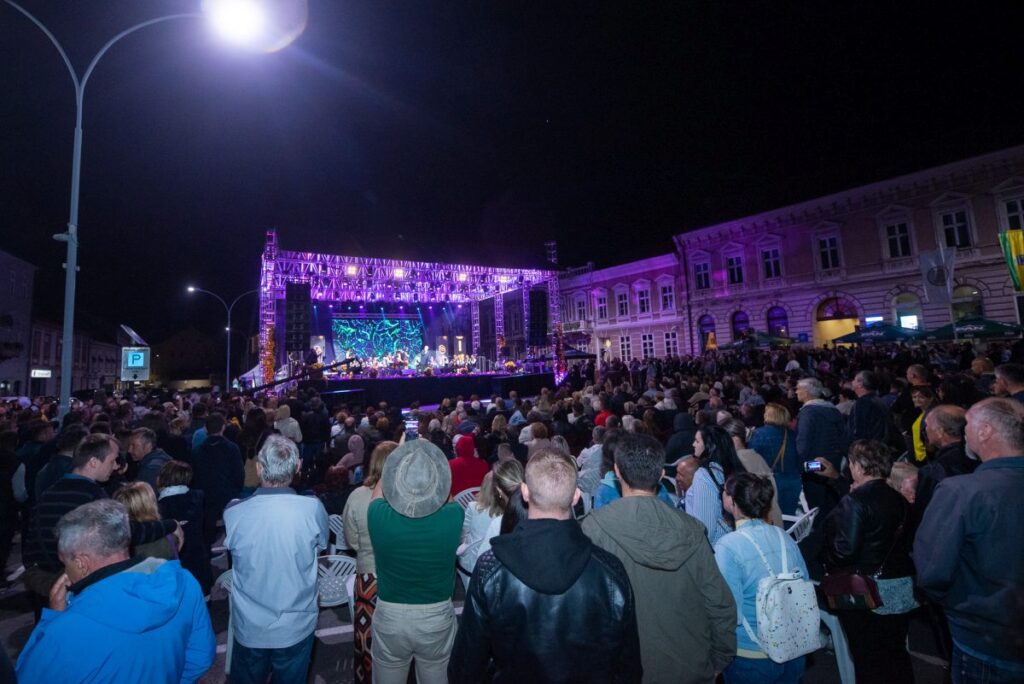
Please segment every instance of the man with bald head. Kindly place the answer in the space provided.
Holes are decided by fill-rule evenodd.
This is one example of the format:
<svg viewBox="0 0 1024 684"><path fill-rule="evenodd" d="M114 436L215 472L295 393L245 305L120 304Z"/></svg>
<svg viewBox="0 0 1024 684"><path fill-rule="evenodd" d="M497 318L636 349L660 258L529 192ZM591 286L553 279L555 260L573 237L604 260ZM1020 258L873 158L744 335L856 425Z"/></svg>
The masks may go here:
<svg viewBox="0 0 1024 684"><path fill-rule="evenodd" d="M925 419L925 429L929 445L936 449L930 462L919 470L915 498L915 508L923 513L931 499L935 489L941 481L948 477L972 473L980 463L976 454L968 455L965 448L964 435L966 424L966 413L963 408L953 405L940 405L929 412Z"/></svg>
<svg viewBox="0 0 1024 684"><path fill-rule="evenodd" d="M966 449L977 454L981 463L970 476L945 478L937 487L914 541L914 554L918 587L945 609L954 645L951 673L955 683L1024 681L1024 554L1021 549L1021 535L1024 528L1024 408L1024 404L1009 398L990 398L973 405L966 413Z"/></svg>
<svg viewBox="0 0 1024 684"><path fill-rule="evenodd" d="M530 456L520 494L528 507L528 520L521 520L512 532L492 539L492 547L479 558L468 588L462 619L448 666L449 684L484 682L488 670L493 671L493 682L549 682L590 681L641 682L642 670L634 597L627 572L617 557L591 543L572 515L572 508L581 495L577 487L577 467L571 456L545 447Z"/></svg>

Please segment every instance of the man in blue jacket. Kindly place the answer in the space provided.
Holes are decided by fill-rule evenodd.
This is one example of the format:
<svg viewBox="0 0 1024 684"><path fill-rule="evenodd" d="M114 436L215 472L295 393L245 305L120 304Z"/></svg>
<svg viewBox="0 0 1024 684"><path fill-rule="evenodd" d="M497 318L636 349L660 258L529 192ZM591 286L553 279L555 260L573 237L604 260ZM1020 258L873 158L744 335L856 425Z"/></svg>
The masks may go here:
<svg viewBox="0 0 1024 684"><path fill-rule="evenodd" d="M945 609L954 644L951 672L956 684L1024 682L1024 557L1020 541L1024 520L1024 404L1004 397L980 401L967 412L966 443L968 451L976 453L982 462L972 474L944 479L937 487L913 543L918 586Z"/></svg>
<svg viewBox="0 0 1024 684"><path fill-rule="evenodd" d="M17 661L17 678L21 684L95 681L164 683L173 684L197 681L214 662L216 644L209 617L198 582L175 561L129 556L130 531L126 508L114 500L105 499L80 506L64 516L58 525L58 550L65 569L50 591L50 603Z"/></svg>

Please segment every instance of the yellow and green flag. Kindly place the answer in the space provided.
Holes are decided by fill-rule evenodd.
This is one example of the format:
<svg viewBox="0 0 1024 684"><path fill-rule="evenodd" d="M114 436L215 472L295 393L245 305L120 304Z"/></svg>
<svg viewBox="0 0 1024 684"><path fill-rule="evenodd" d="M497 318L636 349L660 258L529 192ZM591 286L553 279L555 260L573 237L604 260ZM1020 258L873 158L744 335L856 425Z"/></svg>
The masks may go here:
<svg viewBox="0 0 1024 684"><path fill-rule="evenodd" d="M1003 252L1008 266L1015 291L1024 291L1024 230L1016 229L1000 233L999 237Z"/></svg>

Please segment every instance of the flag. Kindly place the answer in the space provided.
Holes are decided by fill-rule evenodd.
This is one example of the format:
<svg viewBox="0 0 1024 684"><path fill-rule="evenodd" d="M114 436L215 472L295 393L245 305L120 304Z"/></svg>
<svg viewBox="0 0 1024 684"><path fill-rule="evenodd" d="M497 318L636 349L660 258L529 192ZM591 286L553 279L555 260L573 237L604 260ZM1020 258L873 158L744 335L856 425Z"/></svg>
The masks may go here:
<svg viewBox="0 0 1024 684"><path fill-rule="evenodd" d="M1010 275L1015 291L1019 292L1024 291L1024 230L1009 230L999 234L1000 243L1009 269Z"/></svg>
<svg viewBox="0 0 1024 684"><path fill-rule="evenodd" d="M928 303L950 304L955 254L955 250L942 248L920 253L920 266Z"/></svg>

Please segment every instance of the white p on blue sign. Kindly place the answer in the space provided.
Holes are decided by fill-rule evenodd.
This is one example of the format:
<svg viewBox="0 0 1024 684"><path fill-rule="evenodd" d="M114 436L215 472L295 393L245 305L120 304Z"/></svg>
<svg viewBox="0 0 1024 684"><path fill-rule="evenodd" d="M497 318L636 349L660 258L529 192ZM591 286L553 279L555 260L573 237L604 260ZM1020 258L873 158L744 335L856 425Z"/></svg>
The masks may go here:
<svg viewBox="0 0 1024 684"><path fill-rule="evenodd" d="M134 382L141 381L148 381L150 373L150 347L122 347L121 380Z"/></svg>

